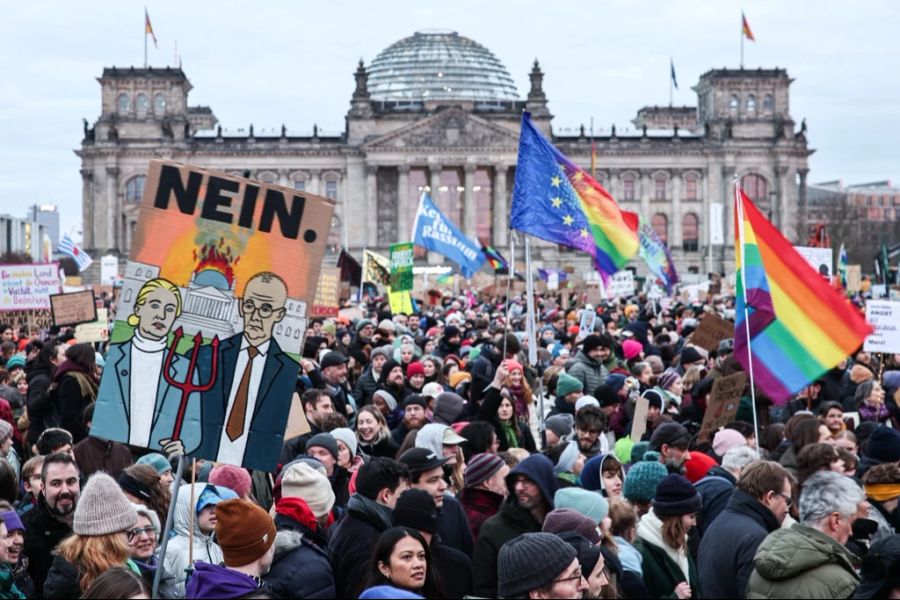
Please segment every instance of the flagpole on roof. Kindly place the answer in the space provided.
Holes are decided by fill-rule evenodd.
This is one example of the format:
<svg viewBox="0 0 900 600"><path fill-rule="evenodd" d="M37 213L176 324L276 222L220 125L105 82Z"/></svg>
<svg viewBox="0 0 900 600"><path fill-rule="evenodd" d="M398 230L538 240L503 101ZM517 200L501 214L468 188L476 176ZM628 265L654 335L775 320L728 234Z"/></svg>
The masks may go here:
<svg viewBox="0 0 900 600"><path fill-rule="evenodd" d="M738 232L741 262L741 282L744 307L744 318L747 342L746 342L749 372L750 390L752 407L754 434L758 446L760 438L758 423L752 353L749 320L749 307L747 298L745 240L743 203L740 197L740 190L737 177L733 182L736 213L738 217ZM735 251L739 251L736 246Z"/></svg>
<svg viewBox="0 0 900 600"><path fill-rule="evenodd" d="M146 5L145 8L145 20L143 30L144 28L144 69L148 68L148 54L147 33L147 29L148 15Z"/></svg>

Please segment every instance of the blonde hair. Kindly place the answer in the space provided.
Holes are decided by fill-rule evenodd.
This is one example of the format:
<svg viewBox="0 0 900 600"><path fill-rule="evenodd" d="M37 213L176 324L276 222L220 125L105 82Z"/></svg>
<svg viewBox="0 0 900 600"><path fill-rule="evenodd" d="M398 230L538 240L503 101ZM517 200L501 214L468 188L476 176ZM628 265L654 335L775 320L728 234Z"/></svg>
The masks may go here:
<svg viewBox="0 0 900 600"><path fill-rule="evenodd" d="M180 292L177 286L168 280L161 278L157 278L148 281L142 286L137 295L135 302L135 307L144 305L147 301L147 297L154 291L161 288L174 294L176 299L176 318L182 313L182 300ZM137 315L133 314L128 317L127 321L128 325L135 327L139 324L140 320Z"/></svg>
<svg viewBox="0 0 900 600"><path fill-rule="evenodd" d="M117 532L99 536L84 536L73 534L61 542L58 547L58 554L82 573L79 582L80 588L83 592L91 585L96 578L111 568L124 566L130 556L129 546L121 534Z"/></svg>

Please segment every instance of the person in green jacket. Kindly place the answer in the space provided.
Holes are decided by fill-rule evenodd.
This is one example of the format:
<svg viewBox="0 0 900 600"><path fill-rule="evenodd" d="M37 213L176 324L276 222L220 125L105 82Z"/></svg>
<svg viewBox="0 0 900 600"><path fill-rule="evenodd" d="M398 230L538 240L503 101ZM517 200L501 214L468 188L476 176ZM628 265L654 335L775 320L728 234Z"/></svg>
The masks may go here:
<svg viewBox="0 0 900 600"><path fill-rule="evenodd" d="M691 483L681 475L669 474L659 482L652 503L652 510L642 517L638 525L635 547L642 555L642 568L644 582L651 598L677 598L683 600L700 597L699 578L694 561L688 549L688 531L696 525L696 515L702 508L702 499Z"/></svg>
<svg viewBox="0 0 900 600"><path fill-rule="evenodd" d="M758 549L754 559L755 568L750 578L747 590L747 598L799 598L840 599L852 597L860 581L854 567L860 560L844 546L851 535L853 523L859 518L866 518L868 509L865 493L855 481L841 474L825 471L814 474L804 483L799 502L800 522L789 529L779 529L768 535Z"/></svg>

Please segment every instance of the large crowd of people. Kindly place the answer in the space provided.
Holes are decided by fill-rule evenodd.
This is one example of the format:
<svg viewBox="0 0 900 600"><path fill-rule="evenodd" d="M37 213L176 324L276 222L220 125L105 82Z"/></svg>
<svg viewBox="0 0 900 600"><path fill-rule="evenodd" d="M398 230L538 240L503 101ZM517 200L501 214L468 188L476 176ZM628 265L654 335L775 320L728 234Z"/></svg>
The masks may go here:
<svg viewBox="0 0 900 600"><path fill-rule="evenodd" d="M730 339L707 351L689 340L707 312L733 317L733 299L715 296L704 303L660 302L642 297L565 308L553 294L537 297L536 364L529 360L525 300L444 294L415 314L391 314L387 302L369 298L336 317L309 321L296 389L310 431L284 440L276 472L260 472L188 457L182 480L175 480L178 458L89 436L104 356L66 330L35 331L0 328L0 598L146 598L157 578L159 598L900 598L900 355L875 356L860 350L781 406L745 389L734 420L715 432L700 433L716 380L742 371ZM580 331L584 310L596 310L593 330ZM171 530L164 529L175 497Z"/></svg>

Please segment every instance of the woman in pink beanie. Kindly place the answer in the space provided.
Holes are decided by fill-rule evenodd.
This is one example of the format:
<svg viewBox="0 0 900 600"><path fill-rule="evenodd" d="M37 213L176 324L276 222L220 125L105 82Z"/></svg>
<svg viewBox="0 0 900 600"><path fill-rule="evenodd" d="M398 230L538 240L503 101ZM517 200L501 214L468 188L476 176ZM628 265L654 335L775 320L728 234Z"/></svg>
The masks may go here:
<svg viewBox="0 0 900 600"><path fill-rule="evenodd" d="M245 469L231 465L224 464L215 467L210 471L209 482L214 485L225 487L235 492L239 498L247 500L252 500L251 493L252 484L250 475Z"/></svg>

